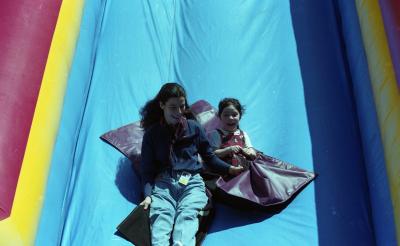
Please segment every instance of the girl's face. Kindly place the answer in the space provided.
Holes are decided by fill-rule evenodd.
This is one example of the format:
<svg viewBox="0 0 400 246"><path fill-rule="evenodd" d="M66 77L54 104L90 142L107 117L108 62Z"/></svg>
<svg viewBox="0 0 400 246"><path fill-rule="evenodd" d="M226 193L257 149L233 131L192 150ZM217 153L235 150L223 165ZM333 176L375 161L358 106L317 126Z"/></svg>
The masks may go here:
<svg viewBox="0 0 400 246"><path fill-rule="evenodd" d="M177 124L179 120L182 116L185 110L185 97L173 97L168 99L165 103L160 102L160 106L163 111L164 118L168 125L173 125Z"/></svg>
<svg viewBox="0 0 400 246"><path fill-rule="evenodd" d="M240 114L238 110L232 105L228 105L230 106L225 107L222 112L220 116L221 121L222 125L222 129L228 131L235 131L238 127L238 126L240 119Z"/></svg>

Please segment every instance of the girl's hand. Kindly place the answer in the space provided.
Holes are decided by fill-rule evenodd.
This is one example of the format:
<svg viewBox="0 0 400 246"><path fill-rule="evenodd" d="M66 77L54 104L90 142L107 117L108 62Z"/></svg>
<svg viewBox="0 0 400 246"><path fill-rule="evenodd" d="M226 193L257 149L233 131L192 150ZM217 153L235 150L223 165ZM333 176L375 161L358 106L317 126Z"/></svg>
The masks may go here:
<svg viewBox="0 0 400 246"><path fill-rule="evenodd" d="M243 148L242 150L244 154L248 157L252 159L255 159L257 156L257 152L252 148Z"/></svg>
<svg viewBox="0 0 400 246"><path fill-rule="evenodd" d="M150 196L148 196L138 205L144 205L144 210L147 210L150 205L152 201Z"/></svg>
<svg viewBox="0 0 400 246"><path fill-rule="evenodd" d="M230 175L231 175L235 176L239 174L245 170L242 166L238 165L240 166L230 166L229 171L228 171Z"/></svg>
<svg viewBox="0 0 400 246"><path fill-rule="evenodd" d="M232 146L226 148L230 149L228 151L230 154L239 153L242 149L240 146L236 145Z"/></svg>
<svg viewBox="0 0 400 246"><path fill-rule="evenodd" d="M237 153L241 152L242 148L240 146L236 145L235 146L231 146L215 150L214 152L217 156L221 158L232 155L235 153Z"/></svg>

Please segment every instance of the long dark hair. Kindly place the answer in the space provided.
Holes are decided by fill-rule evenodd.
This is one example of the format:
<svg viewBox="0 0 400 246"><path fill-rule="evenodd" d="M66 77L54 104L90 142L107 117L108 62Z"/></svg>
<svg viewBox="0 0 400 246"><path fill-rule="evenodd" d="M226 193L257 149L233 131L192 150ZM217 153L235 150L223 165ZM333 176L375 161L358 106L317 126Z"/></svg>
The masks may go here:
<svg viewBox="0 0 400 246"><path fill-rule="evenodd" d="M184 115L188 118L193 118L188 105L187 100L185 89L181 85L177 83L167 83L162 86L160 90L154 99L150 100L142 107L140 111L141 119L141 127L145 129L145 131L149 127L155 123L159 122L163 117L163 112L160 106L161 101L164 105L170 98L177 97L185 97L185 107L187 112L184 112Z"/></svg>

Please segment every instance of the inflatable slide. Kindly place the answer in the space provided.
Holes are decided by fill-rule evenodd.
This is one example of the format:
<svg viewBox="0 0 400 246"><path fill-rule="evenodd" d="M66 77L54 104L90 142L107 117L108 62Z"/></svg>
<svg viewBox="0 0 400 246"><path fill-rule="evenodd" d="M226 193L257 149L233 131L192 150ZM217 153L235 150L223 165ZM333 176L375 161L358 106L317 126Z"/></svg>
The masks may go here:
<svg viewBox="0 0 400 246"><path fill-rule="evenodd" d="M72 1L50 0L3 0L0 4L0 64L0 245L132 245L116 233L116 227L141 201L139 180L128 159L98 138L105 132L139 120L139 110L158 90L163 83L172 81L181 83L187 89L189 104L204 98L214 106L224 97L237 97L247 108L240 125L250 136L255 147L267 154L317 173L319 177L310 184L281 212L243 211L217 203L215 217L203 245L396 245L400 239L400 83L400 4L395 0L304 0L246 0L196 0L78 0Z"/></svg>

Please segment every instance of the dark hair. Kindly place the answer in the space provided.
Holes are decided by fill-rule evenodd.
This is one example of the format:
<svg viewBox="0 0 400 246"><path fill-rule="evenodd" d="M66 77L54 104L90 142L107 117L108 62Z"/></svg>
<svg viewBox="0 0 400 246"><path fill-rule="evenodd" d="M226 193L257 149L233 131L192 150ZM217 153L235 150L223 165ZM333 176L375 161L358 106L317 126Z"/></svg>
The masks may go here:
<svg viewBox="0 0 400 246"><path fill-rule="evenodd" d="M177 83L167 83L162 86L160 90L154 99L150 100L142 107L140 111L141 119L141 125L145 130L149 127L155 123L159 122L163 117L163 112L160 106L160 102L165 103L171 98L176 97L185 97L185 107L188 111L183 114L188 118L193 118L189 108L186 97L186 93L183 87Z"/></svg>
<svg viewBox="0 0 400 246"><path fill-rule="evenodd" d="M218 109L218 116L221 117L221 115L224 109L230 105L234 106L235 108L239 113L241 118L245 111L245 107L241 105L241 104L238 99L232 98L224 98L219 102Z"/></svg>

